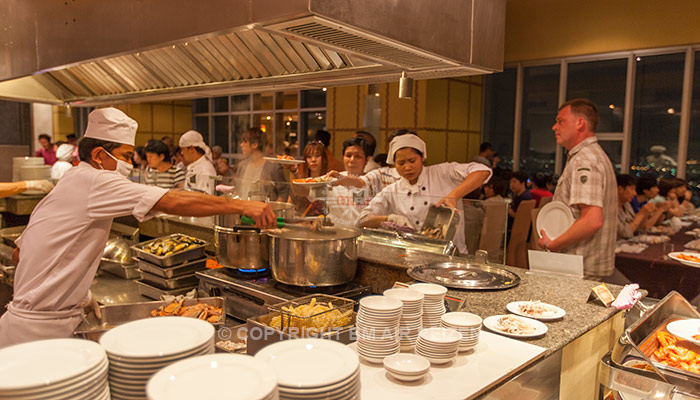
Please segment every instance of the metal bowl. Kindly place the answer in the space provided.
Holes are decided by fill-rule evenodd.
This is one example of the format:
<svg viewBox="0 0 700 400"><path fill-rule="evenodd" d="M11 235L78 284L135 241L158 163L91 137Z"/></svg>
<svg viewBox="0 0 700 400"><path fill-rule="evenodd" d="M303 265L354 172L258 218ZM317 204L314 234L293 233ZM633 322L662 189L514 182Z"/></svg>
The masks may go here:
<svg viewBox="0 0 700 400"><path fill-rule="evenodd" d="M106 243L102 258L102 260L125 265L134 264L135 262L132 258L132 251L130 247L131 245L128 241L120 237L110 237Z"/></svg>

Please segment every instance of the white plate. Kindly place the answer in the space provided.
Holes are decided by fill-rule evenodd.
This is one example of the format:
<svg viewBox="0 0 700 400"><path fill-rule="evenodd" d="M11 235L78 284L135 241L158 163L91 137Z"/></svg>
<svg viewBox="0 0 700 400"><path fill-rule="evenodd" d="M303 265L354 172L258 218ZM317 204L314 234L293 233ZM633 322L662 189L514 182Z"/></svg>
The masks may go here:
<svg viewBox="0 0 700 400"><path fill-rule="evenodd" d="M149 318L126 323L110 330L102 336L99 342L106 351L117 356L141 358L152 358L156 360L160 357L165 357L181 353L186 353L192 349L201 347L205 343L213 340L215 330L213 326L208 322L193 318L171 317L161 317L157 318Z"/></svg>
<svg viewBox="0 0 700 400"><path fill-rule="evenodd" d="M395 354L384 359L384 367L388 370L404 375L421 375L426 373L430 370L430 365L429 361L420 355L410 354Z"/></svg>
<svg viewBox="0 0 700 400"><path fill-rule="evenodd" d="M464 312L449 312L441 316L441 321L448 325L447 327L466 328L473 328L478 329L482 324L482 318L475 314Z"/></svg>
<svg viewBox="0 0 700 400"><path fill-rule="evenodd" d="M383 294L384 296L398 299L402 301L406 305L414 303L420 305L425 296L422 292L415 290L404 288L392 288L384 291Z"/></svg>
<svg viewBox="0 0 700 400"><path fill-rule="evenodd" d="M544 229L550 239L554 239L567 230L574 223L574 217L569 207L564 203L556 201L553 201L543 206L539 213L536 221L537 233L541 237L540 231Z"/></svg>
<svg viewBox="0 0 700 400"><path fill-rule="evenodd" d="M445 345L453 343L458 343L462 338L462 334L452 329L435 327L436 328L427 328L420 331L419 337L427 342L434 343L438 345Z"/></svg>
<svg viewBox="0 0 700 400"><path fill-rule="evenodd" d="M281 159L274 157L262 157L267 161L273 163L281 164L286 165L293 165L302 164L306 162L303 160L293 160Z"/></svg>
<svg viewBox="0 0 700 400"><path fill-rule="evenodd" d="M690 252L673 252L668 254L669 257L685 265L693 267L700 267L700 263L692 261L682 259L678 256L682 253L688 255L692 255L696 257L700 257L700 253Z"/></svg>
<svg viewBox="0 0 700 400"><path fill-rule="evenodd" d="M700 335L700 319L683 319L681 320L677 320L670 323L666 325L666 330L675 336L691 342L696 345L700 346L700 340L695 339L691 336Z"/></svg>
<svg viewBox="0 0 700 400"><path fill-rule="evenodd" d="M106 357L105 351L96 342L78 339L52 339L26 343L7 347L0 351L0 393L16 390L44 387L57 384L72 378L89 374L103 363Z"/></svg>
<svg viewBox="0 0 700 400"><path fill-rule="evenodd" d="M280 385L299 388L309 388L330 385L347 378L355 372L359 365L357 354L339 342L321 339L299 339L278 342L265 347L256 354L255 358L269 363L276 373Z"/></svg>
<svg viewBox="0 0 700 400"><path fill-rule="evenodd" d="M529 318L545 321L557 320L562 318L567 314L564 310L559 307L546 303L542 303L543 306L550 308L552 312L550 314L546 315L539 316L531 315L521 312L519 308L521 305L531 303L531 301L517 301L506 304L506 309L510 312L514 314Z"/></svg>
<svg viewBox="0 0 700 400"><path fill-rule="evenodd" d="M403 304L401 300L389 297L375 295L377 296L367 296L361 299L360 302L361 311L367 311L367 313L384 313L392 315L396 313L400 315Z"/></svg>
<svg viewBox="0 0 700 400"><path fill-rule="evenodd" d="M264 398L274 391L277 385L277 381L274 371L270 365L247 355L229 354L214 354L187 359L173 364L156 373L147 385L147 394L151 400L173 400L184 399L189 400L201 398L223 398L231 395L231 387L235 387L235 398L240 399L259 399ZM202 382L217 382L226 384L202 384Z"/></svg>
<svg viewBox="0 0 700 400"><path fill-rule="evenodd" d="M334 180L328 180L330 181L320 182L302 182L292 181L293 184L305 187L320 187L332 184Z"/></svg>
<svg viewBox="0 0 700 400"><path fill-rule="evenodd" d="M548 329L546 325L543 323L534 319L518 316L511 316L529 324L535 329L535 332L530 334L514 334L505 332L500 330L495 327L499 319L507 315L494 315L496 316L491 316L484 319L483 325L490 330L496 333L506 336L516 338L532 338L542 336L546 333Z"/></svg>
<svg viewBox="0 0 700 400"><path fill-rule="evenodd" d="M441 296L447 293L447 288L443 286L435 284L429 283L417 283L409 286L408 289L413 290L419 291L425 295L425 300L429 300L430 297Z"/></svg>

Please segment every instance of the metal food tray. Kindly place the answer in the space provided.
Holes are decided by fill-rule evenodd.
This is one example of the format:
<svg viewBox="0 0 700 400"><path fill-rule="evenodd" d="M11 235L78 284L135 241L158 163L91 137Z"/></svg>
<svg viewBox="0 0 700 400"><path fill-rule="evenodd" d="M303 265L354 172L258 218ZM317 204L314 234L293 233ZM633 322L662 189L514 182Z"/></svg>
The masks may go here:
<svg viewBox="0 0 700 400"><path fill-rule="evenodd" d="M442 232L441 236L433 239L452 240L455 235L459 220L459 217L456 209L443 206L438 207L434 205L430 205L422 226L418 233L420 234L427 229L441 228Z"/></svg>
<svg viewBox="0 0 700 400"><path fill-rule="evenodd" d="M141 295L152 299L159 300L161 299L161 296L168 295L176 296L179 295L183 295L192 290L197 288L197 286L193 286L189 287L167 290L169 289L161 289L154 286L141 280L134 281L138 284L139 292Z"/></svg>
<svg viewBox="0 0 700 400"><path fill-rule="evenodd" d="M185 263L170 267L162 267L141 259L135 258L136 261L140 270L159 277L169 279L184 275L190 274L202 270L206 269L206 263L207 257L203 257L203 258L192 261L185 262Z"/></svg>
<svg viewBox="0 0 700 400"><path fill-rule="evenodd" d="M178 252L168 256L157 256L148 252L143 250L143 248L154 242L166 239L167 238L183 236L190 236L177 233L147 241L140 243L131 247L137 257L148 262L165 267L174 266L195 259L203 257L205 248L208 244L208 242L192 237L200 243L195 248Z"/></svg>
<svg viewBox="0 0 700 400"><path fill-rule="evenodd" d="M453 288L476 290L494 290L505 289L517 286L520 282L520 276L505 269L487 265L469 262L462 263L446 262L427 265L420 265L409 268L407 272L409 276L417 280L424 282L434 283Z"/></svg>
<svg viewBox="0 0 700 400"><path fill-rule="evenodd" d="M152 318L151 311L158 309L161 306L167 306L171 302L161 301L151 301L127 304L122 304L104 305L100 306L101 316L99 320L94 313L89 313L86 318L79 324L74 333L75 334L87 339L98 341L104 332L124 323L146 318ZM185 299L182 306L190 306L199 303L203 303L218 307L224 308L224 297L207 297L198 299ZM224 311L221 321L211 324L217 327L225 325L226 315Z"/></svg>
<svg viewBox="0 0 700 400"><path fill-rule="evenodd" d="M162 289L169 290L198 286L199 280L193 273L168 279L142 271L140 271L141 281Z"/></svg>
<svg viewBox="0 0 700 400"><path fill-rule="evenodd" d="M100 269L104 271L128 280L136 279L140 277L140 274L136 264L123 264L112 261L102 258L100 265Z"/></svg>

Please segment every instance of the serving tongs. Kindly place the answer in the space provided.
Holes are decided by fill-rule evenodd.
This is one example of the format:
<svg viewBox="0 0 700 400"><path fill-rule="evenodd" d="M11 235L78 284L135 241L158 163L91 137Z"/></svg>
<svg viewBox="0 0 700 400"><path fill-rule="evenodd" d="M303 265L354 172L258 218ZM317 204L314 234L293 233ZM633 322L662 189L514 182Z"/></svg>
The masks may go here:
<svg viewBox="0 0 700 400"><path fill-rule="evenodd" d="M304 231L325 232L330 232L333 230L328 227L332 225L330 218L323 216L319 216L317 217L304 217L290 218L278 217L276 218L277 228L280 229L284 228L306 230ZM255 221L249 217L245 215L241 216L241 223L248 225L254 225Z"/></svg>

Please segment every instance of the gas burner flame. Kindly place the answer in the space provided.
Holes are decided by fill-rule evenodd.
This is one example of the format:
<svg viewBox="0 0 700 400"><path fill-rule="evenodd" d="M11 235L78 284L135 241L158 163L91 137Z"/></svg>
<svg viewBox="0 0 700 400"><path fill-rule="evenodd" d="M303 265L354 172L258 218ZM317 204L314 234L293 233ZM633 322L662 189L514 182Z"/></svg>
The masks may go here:
<svg viewBox="0 0 700 400"><path fill-rule="evenodd" d="M255 274L264 273L268 271L268 268L263 268L265 269L237 269L237 271L243 274Z"/></svg>

